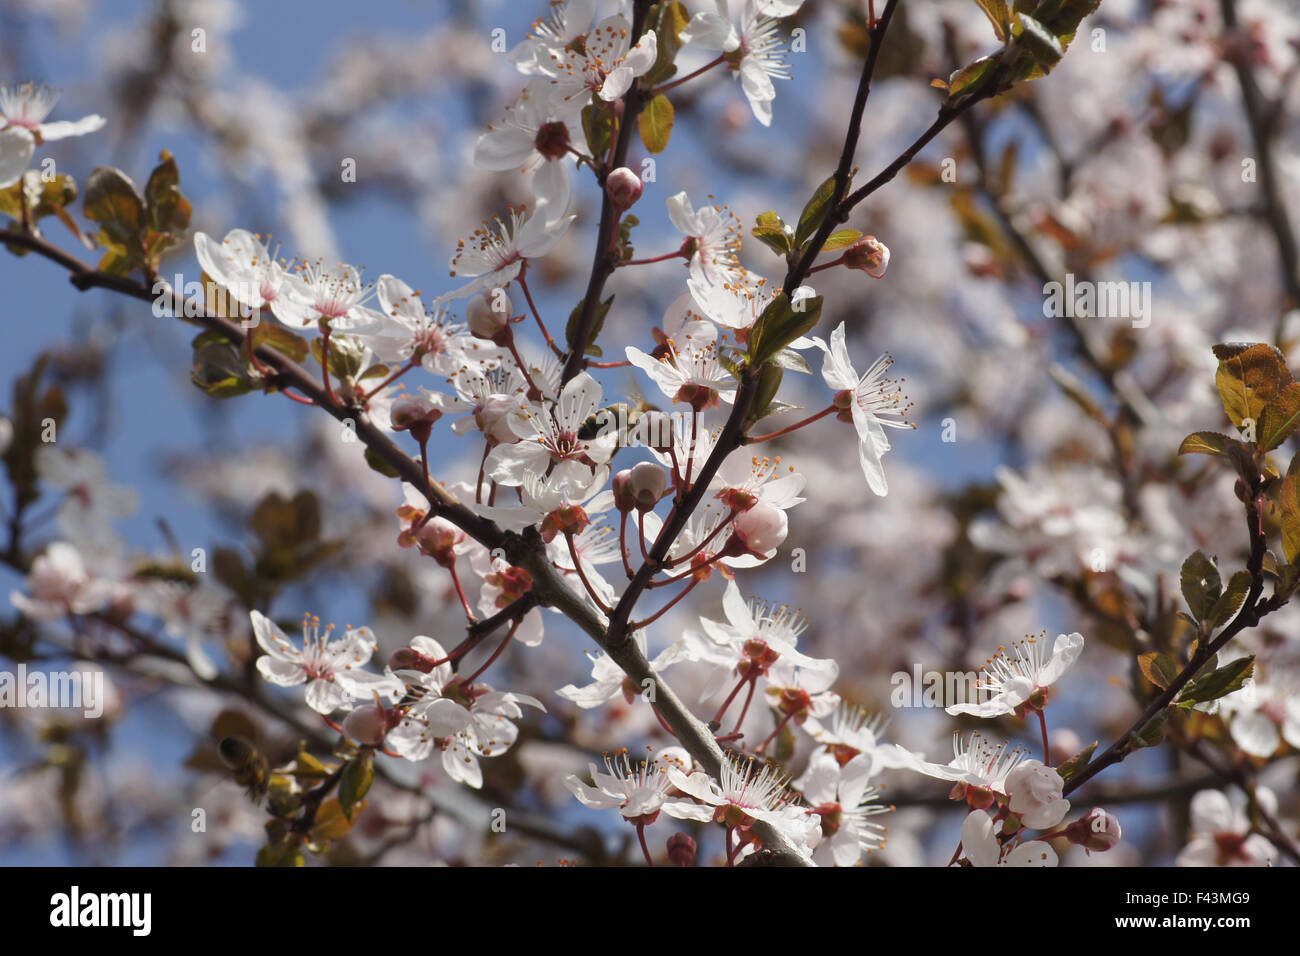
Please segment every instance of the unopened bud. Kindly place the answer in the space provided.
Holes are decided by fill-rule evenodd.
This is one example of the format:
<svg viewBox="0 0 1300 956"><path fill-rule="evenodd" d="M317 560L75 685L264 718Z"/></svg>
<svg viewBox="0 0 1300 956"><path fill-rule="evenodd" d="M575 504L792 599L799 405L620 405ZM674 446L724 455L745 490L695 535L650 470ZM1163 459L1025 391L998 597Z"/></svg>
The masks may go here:
<svg viewBox="0 0 1300 956"><path fill-rule="evenodd" d="M371 746L379 746L388 732L389 727L386 710L375 704L360 705L347 715L342 724L343 731L349 737L361 744Z"/></svg>
<svg viewBox="0 0 1300 956"><path fill-rule="evenodd" d="M629 483L629 490L634 499L636 509L642 513L652 510L665 493L668 482L668 474L663 468L651 462L640 462L630 470Z"/></svg>
<svg viewBox="0 0 1300 956"><path fill-rule="evenodd" d="M844 263L847 267L863 271L874 278L884 277L890 258L890 249L873 236L864 236L847 249L844 254Z"/></svg>
<svg viewBox="0 0 1300 956"><path fill-rule="evenodd" d="M608 174L605 184L605 189L613 205L618 212L623 212L635 204L641 196L643 191L643 184L639 177L630 169L626 167L619 167Z"/></svg>
<svg viewBox="0 0 1300 956"><path fill-rule="evenodd" d="M678 832L669 837L667 844L668 856L674 866L684 867L693 866L697 853L697 845L695 840L689 835L683 832Z"/></svg>
<svg viewBox="0 0 1300 956"><path fill-rule="evenodd" d="M1103 852L1110 849L1120 842L1122 835L1120 824L1117 817L1100 807L1091 810L1082 817L1066 827L1064 833L1072 844L1079 845L1090 851Z"/></svg>
<svg viewBox="0 0 1300 956"><path fill-rule="evenodd" d="M614 475L611 483L615 506L621 513L630 512L636 505L636 496L631 486L632 469L623 469Z"/></svg>
<svg viewBox="0 0 1300 956"><path fill-rule="evenodd" d="M735 536L748 551L760 555L766 555L781 545L786 538L788 531L788 521L784 511L760 501L753 507L735 518L733 527Z"/></svg>
<svg viewBox="0 0 1300 956"><path fill-rule="evenodd" d="M417 395L403 395L394 401L390 410L390 421L394 431L408 431L419 441L427 441L433 424L442 416L442 411L425 397Z"/></svg>
<svg viewBox="0 0 1300 956"><path fill-rule="evenodd" d="M512 309L512 304L504 289L497 288L487 290L471 297L466 307L466 319L469 330L477 337L493 341L508 327Z"/></svg>

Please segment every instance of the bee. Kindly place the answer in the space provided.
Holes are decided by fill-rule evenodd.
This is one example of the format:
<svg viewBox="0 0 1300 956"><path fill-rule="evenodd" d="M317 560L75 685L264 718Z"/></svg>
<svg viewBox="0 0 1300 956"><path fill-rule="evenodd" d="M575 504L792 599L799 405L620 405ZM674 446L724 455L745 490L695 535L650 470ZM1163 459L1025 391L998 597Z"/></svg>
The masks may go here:
<svg viewBox="0 0 1300 956"><path fill-rule="evenodd" d="M267 792L269 777L269 766L266 757L250 742L242 736L227 736L218 743L218 753L221 760L233 773L235 780L245 787L248 796L256 802L260 802Z"/></svg>
<svg viewBox="0 0 1300 956"><path fill-rule="evenodd" d="M576 437L587 442L616 429L619 437L618 445L625 448L631 444L631 435L642 415L649 411L660 411L657 407L647 401L636 384L632 382L629 386L629 395L632 403L620 402L596 410L579 427Z"/></svg>

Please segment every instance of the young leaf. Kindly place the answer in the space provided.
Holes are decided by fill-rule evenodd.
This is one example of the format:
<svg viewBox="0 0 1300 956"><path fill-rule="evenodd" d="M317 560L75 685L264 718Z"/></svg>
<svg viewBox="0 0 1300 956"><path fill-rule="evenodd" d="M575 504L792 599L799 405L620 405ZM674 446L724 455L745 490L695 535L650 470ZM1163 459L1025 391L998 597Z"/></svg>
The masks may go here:
<svg viewBox="0 0 1300 956"><path fill-rule="evenodd" d="M833 251L851 246L855 242L862 237L862 233L853 229L842 229L831 233L823 247L822 251Z"/></svg>
<svg viewBox="0 0 1300 956"><path fill-rule="evenodd" d="M655 154L662 152L667 146L670 139L675 117L673 106L666 96L658 94L648 103L638 116L638 128L642 141L649 152Z"/></svg>
<svg viewBox="0 0 1300 956"><path fill-rule="evenodd" d="M1180 576L1182 592L1191 612L1198 621L1204 621L1221 592L1221 581L1219 573L1213 561L1199 550L1189 555L1182 565Z"/></svg>
<svg viewBox="0 0 1300 956"><path fill-rule="evenodd" d="M1250 346L1230 345L1216 345L1214 351L1220 360L1216 376L1216 384L1226 413L1236 428L1242 428L1244 421L1249 420L1258 426L1261 414L1266 406L1277 398L1283 389L1293 381L1279 350L1269 345L1255 344Z"/></svg>
<svg viewBox="0 0 1300 956"><path fill-rule="evenodd" d="M1233 660L1184 688L1178 699L1179 705L1189 705L1213 701L1242 688L1253 675L1254 667L1254 654Z"/></svg>
<svg viewBox="0 0 1300 956"><path fill-rule="evenodd" d="M1220 626L1227 623L1242 605L1252 582L1251 574L1243 570L1234 573L1230 578L1224 591L1215 602L1207 618L1207 622L1214 626Z"/></svg>
<svg viewBox="0 0 1300 956"><path fill-rule="evenodd" d="M1007 38L1011 20L1011 12L1008 7L1006 0L975 0L976 4L986 16L992 25L998 40L1004 42Z"/></svg>
<svg viewBox="0 0 1300 956"><path fill-rule="evenodd" d="M822 307L823 298L818 296L800 300L793 307L783 292L779 292L759 316L750 332L748 353L751 365L758 365L766 363L793 341L808 332L817 325Z"/></svg>
<svg viewBox="0 0 1300 956"><path fill-rule="evenodd" d="M339 785L338 798L341 810L350 822L353 818L356 808L369 790L374 777L373 754L370 750L364 750L362 754L348 763L343 772Z"/></svg>
<svg viewBox="0 0 1300 956"><path fill-rule="evenodd" d="M1171 656L1162 652L1147 652L1138 657L1139 667L1146 678L1153 684L1163 690L1168 688L1179 672L1180 668Z"/></svg>
<svg viewBox="0 0 1300 956"><path fill-rule="evenodd" d="M791 240L792 234L780 216L774 211L767 211L757 217L755 226L751 234L778 254L784 256L792 250Z"/></svg>
<svg viewBox="0 0 1300 956"><path fill-rule="evenodd" d="M1300 556L1300 453L1293 458L1280 486L1281 520L1283 554L1289 564L1294 564Z"/></svg>
<svg viewBox="0 0 1300 956"><path fill-rule="evenodd" d="M1091 756L1098 746L1098 742L1094 741L1055 768L1063 780L1067 780L1072 776L1086 767L1090 760Z"/></svg>
<svg viewBox="0 0 1300 956"><path fill-rule="evenodd" d="M1207 454L1221 456L1225 456L1227 444L1229 440L1227 436L1215 432L1203 431L1190 434L1181 442L1178 451L1178 455L1191 454Z"/></svg>
<svg viewBox="0 0 1300 956"><path fill-rule="evenodd" d="M824 181L809 199L802 212L795 233L794 246L799 249L813 236L821 225L828 210L828 206L834 192L835 183L834 175Z"/></svg>
<svg viewBox="0 0 1300 956"><path fill-rule="evenodd" d="M1263 408L1259 420L1257 430L1257 442L1266 451L1279 447L1300 425L1300 383L1291 382L1284 387L1275 399Z"/></svg>

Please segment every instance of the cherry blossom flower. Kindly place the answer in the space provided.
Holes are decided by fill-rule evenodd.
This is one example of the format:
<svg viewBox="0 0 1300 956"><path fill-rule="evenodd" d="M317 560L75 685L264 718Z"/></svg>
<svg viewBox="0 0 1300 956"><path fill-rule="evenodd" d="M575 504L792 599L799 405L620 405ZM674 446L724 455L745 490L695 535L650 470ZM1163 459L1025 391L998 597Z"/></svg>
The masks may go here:
<svg viewBox="0 0 1300 956"><path fill-rule="evenodd" d="M804 476L795 472L793 466L783 466L780 455L773 458L748 455L740 448L725 459L710 483L710 489L723 504L738 511L746 511L760 503L783 511L806 500L798 495L806 483Z"/></svg>
<svg viewBox="0 0 1300 956"><path fill-rule="evenodd" d="M629 705L644 693L644 688L638 685L603 651L593 656L588 652L592 667L592 683L579 687L569 683L555 693L584 709L592 709L612 699L620 693ZM683 644L678 641L658 654L650 663L652 669L657 673L683 658ZM646 638L644 630L638 629L632 636L642 653L646 654Z"/></svg>
<svg viewBox="0 0 1300 956"><path fill-rule="evenodd" d="M869 853L883 845L888 827L874 822L869 818L891 811L890 807L878 805L879 790L868 785L873 772L871 758L861 754L842 766L832 755L825 753L814 757L796 785L803 793L805 800L820 819L823 836L812 857L818 865L853 866L860 862L863 853Z"/></svg>
<svg viewBox="0 0 1300 956"><path fill-rule="evenodd" d="M203 232L196 232L194 241L196 256L205 274L234 298L235 302L248 314L258 313L261 309L273 306L279 296L287 273L261 238L243 229L235 229L227 233L220 244Z"/></svg>
<svg viewBox="0 0 1300 956"><path fill-rule="evenodd" d="M34 559L25 583L29 594L14 590L10 594L10 601L22 613L35 620L57 620L69 614L88 614L103 609L113 596L114 586L111 581L94 577L87 571L80 552L71 544L64 542L53 542Z"/></svg>
<svg viewBox="0 0 1300 956"><path fill-rule="evenodd" d="M964 741L959 733L953 733L953 746L954 758L947 764L932 764L900 748L898 755L905 767L926 775L962 784L982 791L1005 794L1007 777L1025 757L1024 752L1018 748L1013 749L1004 741L995 745L977 731L973 731Z"/></svg>
<svg viewBox="0 0 1300 956"><path fill-rule="evenodd" d="M519 414L507 419L519 442L497 445L488 456L485 470L497 482L511 486L522 485L527 474L549 475L548 482L553 489L567 488L572 494L590 486L594 468L608 462L617 444L618 436L611 432L588 439L580 437L583 424L600 406L602 391L600 384L586 372L577 375L567 383L556 401L525 406Z"/></svg>
<svg viewBox="0 0 1300 956"><path fill-rule="evenodd" d="M730 828L749 829L757 820L784 827L788 824L783 811L789 799L787 779L769 765L756 766L752 760L744 764L727 759L722 762L720 781L716 782L702 771L689 774L670 768L668 775L673 785L695 801L671 800L664 802L663 811L677 819L725 823Z"/></svg>
<svg viewBox="0 0 1300 956"><path fill-rule="evenodd" d="M106 120L96 113L75 121L43 122L59 100L60 92L40 84L23 83L13 87L0 82L0 130L22 131L34 145L94 132L105 126Z"/></svg>
<svg viewBox="0 0 1300 956"><path fill-rule="evenodd" d="M286 273L279 293L270 303L273 314L286 325L298 329L312 328L323 322L336 332L374 333L385 325L384 315L364 305L375 293L375 286L363 282L359 271L353 266L341 263L332 268L325 268L320 261L300 263Z"/></svg>
<svg viewBox="0 0 1300 956"><path fill-rule="evenodd" d="M1234 806L1225 794L1217 790L1203 790L1193 796L1190 807L1192 838L1175 859L1178 866L1269 866L1276 860L1279 851L1268 839L1257 833L1251 833L1251 824L1243 810ZM1270 814L1276 812L1276 800L1271 791L1263 787L1256 787L1255 797Z"/></svg>
<svg viewBox="0 0 1300 956"><path fill-rule="evenodd" d="M37 472L43 482L66 493L58 509L58 526L68 537L82 540L110 538L112 522L135 513L139 505L139 497L132 489L112 484L108 478L103 459L91 450L60 447L56 445L43 445L38 448L35 461Z"/></svg>
<svg viewBox="0 0 1300 956"><path fill-rule="evenodd" d="M549 14L535 21L530 34L510 52L510 58L520 72L526 75L536 75L544 72L542 66L550 63L553 56L561 55L566 48L583 37L591 25L595 14L596 0L551 0Z"/></svg>
<svg viewBox="0 0 1300 956"><path fill-rule="evenodd" d="M795 648L798 637L808 626L807 618L789 608L757 600L745 601L734 579L728 582L723 599L726 624L701 616L700 621L704 636L690 630L683 634L682 656L686 659L717 665L701 695L701 700L713 696L738 672L741 677L766 675L776 661L783 658L791 665L820 675L827 688L839 673L836 661L811 658Z"/></svg>
<svg viewBox="0 0 1300 956"><path fill-rule="evenodd" d="M680 350L670 343L665 359L658 359L632 346L626 346L625 353L629 362L646 373L665 395L673 401L689 404L696 412L715 406L719 398L732 404L736 393L736 379L720 362L717 347L712 343L700 346L692 342Z"/></svg>
<svg viewBox="0 0 1300 956"><path fill-rule="evenodd" d="M633 46L631 42L631 25L625 16L616 14L601 21L583 35L581 44L571 43L561 49L549 48L540 55L535 54L536 69L553 81L553 97L576 102L579 107L585 105L593 93L606 103L618 100L628 91L635 79L649 71L657 58L657 37L653 30L644 33Z"/></svg>
<svg viewBox="0 0 1300 956"><path fill-rule="evenodd" d="M8 127L0 130L0 189L6 189L19 181L28 167L35 148L34 137L25 129L17 127Z"/></svg>
<svg viewBox="0 0 1300 956"><path fill-rule="evenodd" d="M738 26L730 17L727 0L717 0L718 12L698 12L681 33L682 42L704 49L722 51L730 70L737 72L744 92L756 119L764 126L770 126L772 119L772 103L777 94L772 79L791 79L783 44L777 33L778 21L765 13L772 10L795 12L800 4L770 0L745 0ZM789 15L782 12L777 16Z"/></svg>
<svg viewBox="0 0 1300 956"><path fill-rule="evenodd" d="M518 727L512 722L522 717L521 703L545 711L544 704L528 695L494 690L485 683L469 684L461 677L454 674L441 645L430 637L418 636L410 641L410 650L415 652L415 666L397 669L396 676L408 681L418 695L405 716L388 734L387 743L395 752L411 761L424 760L436 749L441 752L444 771L454 780L476 789L483 787L483 778L478 758L500 755L512 746L518 736Z"/></svg>
<svg viewBox="0 0 1300 956"><path fill-rule="evenodd" d="M510 210L508 223L496 218L490 223L486 222L466 240L460 240L450 263L451 276L471 276L473 281L441 297L447 299L464 297L485 288L505 286L518 276L526 260L541 258L547 254L577 216L571 215L551 217L551 211L544 208L535 209L531 212L522 207Z"/></svg>
<svg viewBox="0 0 1300 956"><path fill-rule="evenodd" d="M859 437L859 460L871 491L881 496L887 494L887 482L881 460L891 446L884 432L884 427L899 428L915 427L905 419L907 407L898 382L883 377L894 361L888 356L881 356L860 379L854 368L845 343L845 326L842 321L832 333L829 347L821 338L813 338L814 343L825 353L822 375L827 384L837 391L835 402L841 409L841 420L852 421Z"/></svg>
<svg viewBox="0 0 1300 956"><path fill-rule="evenodd" d="M1274 754L1283 741L1300 751L1300 696L1288 683L1272 681L1273 674L1264 672L1257 666L1254 679L1240 690L1220 700L1233 741L1246 753L1254 757L1267 758Z"/></svg>
<svg viewBox="0 0 1300 956"><path fill-rule="evenodd" d="M463 367L467 361L465 353L478 350L479 346L463 325L452 322L448 311L439 304L431 314L425 308L417 291L395 276L384 274L376 282L376 297L382 312L388 322L374 333L361 337L377 356L386 362L414 360L432 374L446 376Z"/></svg>
<svg viewBox="0 0 1300 956"><path fill-rule="evenodd" d="M1004 847L998 839L998 826L985 810L976 810L968 815L962 826L962 846L965 856L974 867L1008 866L1013 867L1055 867L1059 860L1051 845L1043 841L1028 841Z"/></svg>
<svg viewBox="0 0 1300 956"><path fill-rule="evenodd" d="M370 628L347 629L343 638L330 640L333 624L321 631L319 618L306 614L303 621L303 648L295 647L276 624L254 609L250 614L256 642L267 653L257 659L258 671L266 681L279 686L296 686L306 683L306 700L309 707L321 714L328 715L343 707L350 698L368 700L377 692L395 697L401 694L400 683L390 676L379 675L364 669L377 647Z"/></svg>
<svg viewBox="0 0 1300 956"><path fill-rule="evenodd" d="M980 668L980 676L976 684L977 694L992 695L981 701L954 704L945 709L951 715L967 714L982 717L1015 714L1026 703L1040 710L1047 702L1046 688L1059 679L1078 657L1083 648L1084 639L1077 631L1068 635L1058 635L1051 651L1045 653L1045 639L1028 636L1022 641L1013 643L1010 653L1003 647Z"/></svg>
<svg viewBox="0 0 1300 956"><path fill-rule="evenodd" d="M604 759L606 772L600 772L594 764L589 764L590 787L574 774L565 777L564 784L582 805L595 809L617 809L625 820L633 824L650 825L656 820L672 785L667 771L673 764L657 759L653 761L645 760L633 766L625 749L612 756L607 754Z"/></svg>
<svg viewBox="0 0 1300 956"><path fill-rule="evenodd" d="M501 121L491 126L476 142L473 159L475 165L488 170L500 172L518 170L534 172L533 187L538 207L546 209L550 216L564 215L570 204L571 186L566 166L573 154L572 144L584 142L579 119L581 104L554 98L550 95L550 80L539 78L528 85Z"/></svg>
<svg viewBox="0 0 1300 956"><path fill-rule="evenodd" d="M741 222L727 207L719 205L705 205L695 210L686 192L682 191L667 199L669 217L674 227L686 237L682 252L689 256L690 276L698 283L720 284L739 277L739 267L737 257L740 248Z"/></svg>

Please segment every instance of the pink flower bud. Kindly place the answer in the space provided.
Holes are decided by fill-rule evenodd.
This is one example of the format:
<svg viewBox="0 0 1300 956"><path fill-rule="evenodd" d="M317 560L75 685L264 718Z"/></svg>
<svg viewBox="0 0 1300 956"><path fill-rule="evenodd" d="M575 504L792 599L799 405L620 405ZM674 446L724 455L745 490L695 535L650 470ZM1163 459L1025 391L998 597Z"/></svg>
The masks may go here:
<svg viewBox="0 0 1300 956"><path fill-rule="evenodd" d="M510 427L509 418L518 410L519 404L511 397L503 394L490 396L475 410L475 420L481 431L495 444L508 444L517 441L518 437Z"/></svg>
<svg viewBox="0 0 1300 956"><path fill-rule="evenodd" d="M471 297L466 307L466 317L469 330L477 337L493 341L508 327L513 308L510 299L503 288L486 289L483 293Z"/></svg>
<svg viewBox="0 0 1300 956"><path fill-rule="evenodd" d="M605 184L606 191L612 203L617 211L622 212L628 209L638 201L643 191L643 184L639 177L630 169L626 167L619 167L608 174Z"/></svg>
<svg viewBox="0 0 1300 956"><path fill-rule="evenodd" d="M864 271L874 278L884 277L890 258L890 249L873 236L864 236L847 249L844 254L844 263L847 267Z"/></svg>
<svg viewBox="0 0 1300 956"><path fill-rule="evenodd" d="M631 487L631 469L623 469L614 475L611 483L616 508L622 513L630 512L636 505L636 496Z"/></svg>
<svg viewBox="0 0 1300 956"><path fill-rule="evenodd" d="M635 500L635 507L642 513L652 510L665 493L668 483L668 474L662 467L650 462L640 462L631 469L629 480L629 490Z"/></svg>
<svg viewBox="0 0 1300 956"><path fill-rule="evenodd" d="M760 502L747 511L737 516L734 521L734 533L747 550L760 555L765 555L780 546L784 541L788 532L787 516L784 511L762 502Z"/></svg>
<svg viewBox="0 0 1300 956"><path fill-rule="evenodd" d="M673 865L680 867L685 867L693 865L697 852L697 845L695 839L683 832L676 832L667 841L668 856Z"/></svg>
<svg viewBox="0 0 1300 956"><path fill-rule="evenodd" d="M1084 847L1088 851L1105 852L1120 842L1122 835L1120 824L1117 817L1102 808L1095 808L1065 828L1064 832L1071 843Z"/></svg>
<svg viewBox="0 0 1300 956"><path fill-rule="evenodd" d="M345 734L360 744L372 746L380 746L389 729L386 709L374 704L366 704L358 707L348 714L341 725Z"/></svg>
<svg viewBox="0 0 1300 956"><path fill-rule="evenodd" d="M394 401L390 409L390 420L392 428L396 431L410 431L417 441L427 441L433 424L442 416L442 411L424 396L407 394L399 397Z"/></svg>

